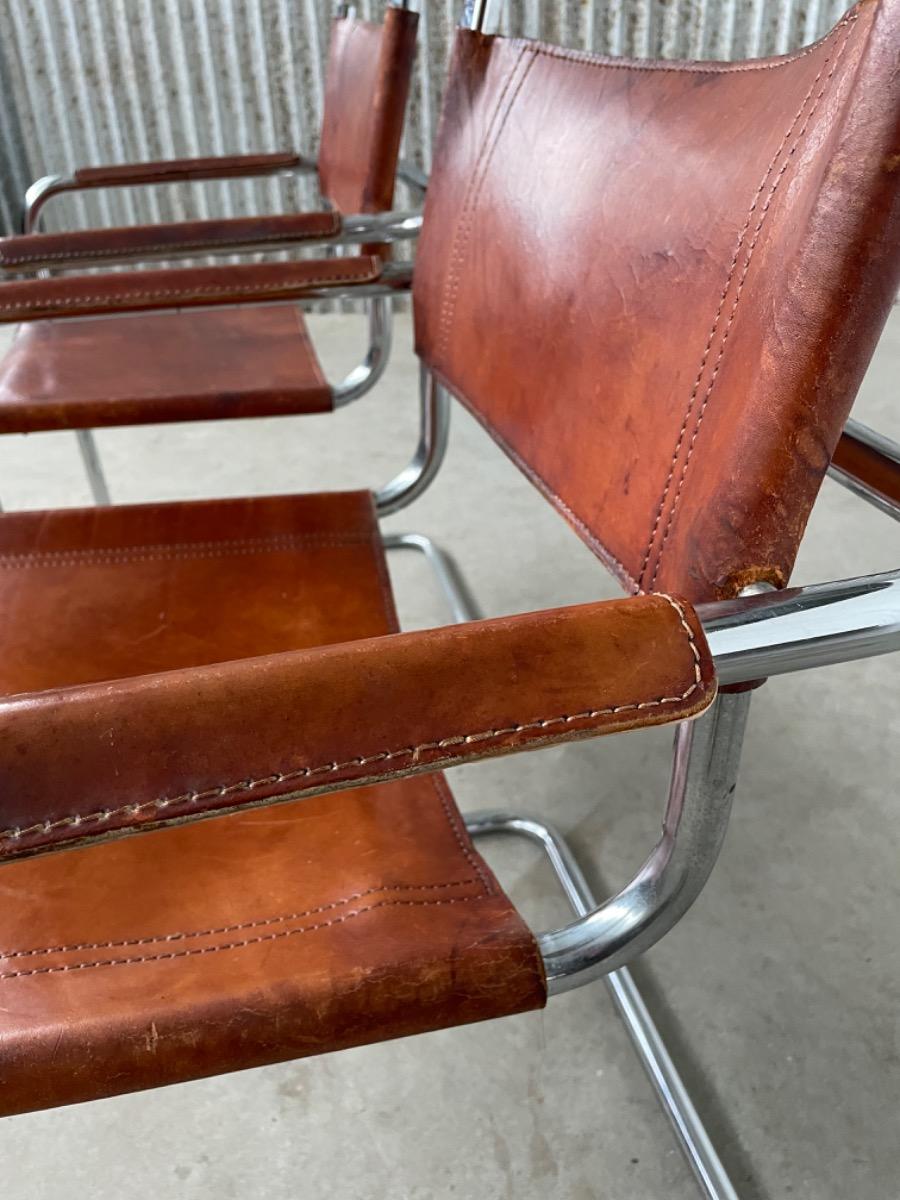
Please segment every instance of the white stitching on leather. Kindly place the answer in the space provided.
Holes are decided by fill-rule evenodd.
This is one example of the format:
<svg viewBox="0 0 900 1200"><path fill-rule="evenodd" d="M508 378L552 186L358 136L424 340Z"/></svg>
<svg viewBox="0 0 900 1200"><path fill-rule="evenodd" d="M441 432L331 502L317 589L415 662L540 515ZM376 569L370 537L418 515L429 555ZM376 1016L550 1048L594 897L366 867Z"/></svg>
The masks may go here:
<svg viewBox="0 0 900 1200"><path fill-rule="evenodd" d="M343 923L369 912L385 907L430 907L488 900L492 898L485 895L470 895L466 896L416 900L386 900L363 906L344 915L311 925L261 935L228 943L130 958L98 960L87 960L79 963L42 967L10 972L0 973L0 980L105 967L131 965L177 959L242 948L251 945L269 942L304 933L310 933Z"/></svg>
<svg viewBox="0 0 900 1200"><path fill-rule="evenodd" d="M563 714L500 728L449 736L440 740L354 758L343 762L332 761L315 767L305 767L287 772L276 772L264 777L215 786L200 792L192 791L173 797L164 797L137 804L131 803L112 810L104 809L0 831L0 841L12 842L36 834L48 835L55 830L128 815L135 816L165 809L173 805L195 804L203 800L250 792L260 787L277 785L356 768L408 758L415 764L422 754L434 751L474 745L513 734L532 732L626 712L638 712L668 704L680 703L689 698L702 684L701 656L694 635L681 605L670 595L659 593L659 598L665 600L675 611L686 634L693 659L693 682L682 694L599 709L590 709L574 714Z"/></svg>
<svg viewBox="0 0 900 1200"><path fill-rule="evenodd" d="M353 274L325 275L285 280L273 283L250 285L237 283L225 286L199 285L195 288L169 289L142 292L121 289L109 295L63 296L58 298L51 294L45 300L12 302L0 305L0 312L16 312L94 304L110 307L127 301L165 299L183 299L192 298L201 301L207 297L217 295L231 295L260 294L282 292L295 288L309 288L325 284L375 281L378 273L374 268L361 273ZM13 288L21 285L13 283L6 286Z"/></svg>
<svg viewBox="0 0 900 1200"><path fill-rule="evenodd" d="M79 251L51 251L43 254L37 253L23 255L9 254L0 242L0 264L6 269L27 264L68 259L88 260L98 258L124 256L128 257L167 251L180 252L191 250L201 251L211 247L259 245L276 241L302 241L331 235L338 231L338 222L330 221L329 228L294 231L284 231L263 235L250 234L242 238L235 233L225 238L213 238L195 241L180 241L140 244L129 247L107 248Z"/></svg>
<svg viewBox="0 0 900 1200"><path fill-rule="evenodd" d="M347 904L377 894L398 892L443 890L468 886L480 883L474 878L436 883L382 885L373 887L306 910L199 930L181 930L170 933L98 942L87 942L0 952L0 959L8 960L43 957L48 955L164 944L231 933L299 920L333 910Z"/></svg>

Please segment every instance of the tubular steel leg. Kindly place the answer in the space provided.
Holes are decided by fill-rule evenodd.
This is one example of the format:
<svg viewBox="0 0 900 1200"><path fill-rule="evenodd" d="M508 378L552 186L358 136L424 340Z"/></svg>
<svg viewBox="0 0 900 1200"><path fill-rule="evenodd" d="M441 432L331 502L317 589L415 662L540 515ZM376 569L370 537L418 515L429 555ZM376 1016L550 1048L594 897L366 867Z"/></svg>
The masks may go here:
<svg viewBox="0 0 900 1200"><path fill-rule="evenodd" d="M109 491L96 445L92 430L84 429L76 431L78 445L88 479L95 505L100 506L109 506L111 502Z"/></svg>
<svg viewBox="0 0 900 1200"><path fill-rule="evenodd" d="M629 969L622 967L603 978L606 986L700 1186L708 1200L738 1200L737 1194ZM466 815L467 830L476 837L490 833L506 833L528 838L543 848L575 914L581 918L597 908L597 902L566 840L554 827L534 819L501 812L484 811Z"/></svg>
<svg viewBox="0 0 900 1200"><path fill-rule="evenodd" d="M604 976L604 981L640 1060L675 1131L677 1139L707 1200L738 1200L738 1196L628 967L622 967ZM541 845L577 917L581 919L597 909L597 902L565 838L552 826L534 819L497 811L467 814L466 827L475 838L490 833L505 833L525 837ZM480 612L458 567L450 555L423 534L389 534L384 539L386 548L411 549L420 552L432 567L456 621L478 619Z"/></svg>
<svg viewBox="0 0 900 1200"><path fill-rule="evenodd" d="M453 622L460 623L480 619L481 613L458 566L452 556L427 536L417 533L394 533L384 535L383 542L386 549L408 549L420 552L431 566L451 611Z"/></svg>

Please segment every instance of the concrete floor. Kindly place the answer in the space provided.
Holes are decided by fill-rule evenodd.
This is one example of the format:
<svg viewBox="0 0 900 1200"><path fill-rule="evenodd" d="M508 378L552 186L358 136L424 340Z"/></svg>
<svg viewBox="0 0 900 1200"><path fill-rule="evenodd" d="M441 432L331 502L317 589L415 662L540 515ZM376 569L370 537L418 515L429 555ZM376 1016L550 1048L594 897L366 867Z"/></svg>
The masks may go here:
<svg viewBox="0 0 900 1200"><path fill-rule="evenodd" d="M755 698L732 828L714 877L691 913L635 970L743 1198L891 1200L900 1195L900 900L896 782L900 762L900 662L900 656L771 681ZM546 1012L55 1112L10 1119L0 1125L3 1194L14 1200L209 1198L380 1200L505 1197L694 1199L695 1186L601 984L553 1001ZM107 431L98 438L117 502L379 484L400 466L415 436L415 376L407 318L402 318L390 375L373 396L334 417ZM616 595L616 587L581 543L463 412L457 410L449 459L436 485L413 509L386 522L389 529L422 529L453 549L490 614ZM670 734L652 731L454 771L452 783L462 807L506 806L548 815L571 835L599 891L622 883L643 858L659 826ZM799 583L900 566L900 528L826 482L794 577ZM88 496L70 434L0 440L0 496L9 508L87 503ZM548 871L528 845L488 844L485 851L527 917L543 928L566 915ZM856 411L861 418L900 438L900 313L889 326ZM408 627L442 623L446 616L423 562L404 554L391 561L403 619ZM358 318L322 315L311 322L327 362L339 366L362 333Z"/></svg>

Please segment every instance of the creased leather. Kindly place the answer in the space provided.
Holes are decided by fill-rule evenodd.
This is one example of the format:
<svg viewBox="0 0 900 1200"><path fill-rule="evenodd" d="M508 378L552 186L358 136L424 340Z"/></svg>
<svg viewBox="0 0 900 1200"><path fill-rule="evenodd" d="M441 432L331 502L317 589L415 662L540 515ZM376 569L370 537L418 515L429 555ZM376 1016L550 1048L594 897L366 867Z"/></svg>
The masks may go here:
<svg viewBox="0 0 900 1200"><path fill-rule="evenodd" d="M131 186L170 182L250 176L295 168L301 165L304 159L294 151L214 156L95 166L77 169L73 177L81 188L98 188L112 186Z"/></svg>
<svg viewBox="0 0 900 1200"><path fill-rule="evenodd" d="M132 258L151 259L255 248L270 250L297 243L331 237L340 231L340 215L335 212L280 214L72 231L62 233L30 234L0 239L0 268L13 272L31 272L46 267L69 268L99 265Z"/></svg>
<svg viewBox="0 0 900 1200"><path fill-rule="evenodd" d="M498 1016L544 1005L547 990L535 941L474 849L442 778L434 775L286 804L3 866L0 932L0 1113L9 1114L87 1100ZM57 555L75 543L98 559L116 541L120 556L107 555L107 564L0 571L5 649L31 644L12 657L0 656L5 686L53 686L105 674L159 669L390 633L397 626L370 495L349 493L0 516L4 546Z"/></svg>
<svg viewBox="0 0 900 1200"><path fill-rule="evenodd" d="M381 271L381 261L373 255L335 259L140 271L100 275L71 276L0 283L0 323L12 323L43 318L60 318L114 312L144 311L188 307L300 299L312 289L352 285L376 281Z"/></svg>
<svg viewBox="0 0 900 1200"><path fill-rule="evenodd" d="M146 314L125 319L89 318L78 321L37 321L22 325L0 364L0 433L325 412L332 408L332 394L319 363L301 311L296 305L271 305Z"/></svg>
<svg viewBox="0 0 900 1200"><path fill-rule="evenodd" d="M610 59L535 43L458 33L415 266L417 350L631 590L675 590L695 602L727 597L756 580L786 583L808 515L900 280L900 74L897 70L899 0L864 0L822 41L789 57L744 63L652 63Z"/></svg>
<svg viewBox="0 0 900 1200"><path fill-rule="evenodd" d="M680 601L664 596L651 596L504 618L154 676L13 697L0 704L0 859L274 801L362 785L556 743L686 719L705 709L715 695L714 671L698 620ZM4 562L6 569L67 574L78 570L77 552Z"/></svg>

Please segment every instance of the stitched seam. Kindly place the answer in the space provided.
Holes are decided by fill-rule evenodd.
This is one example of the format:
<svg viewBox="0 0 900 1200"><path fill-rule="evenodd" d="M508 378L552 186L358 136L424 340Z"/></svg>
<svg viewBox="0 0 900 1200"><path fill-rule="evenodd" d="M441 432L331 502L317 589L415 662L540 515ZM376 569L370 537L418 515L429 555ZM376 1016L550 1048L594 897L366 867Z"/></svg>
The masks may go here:
<svg viewBox="0 0 900 1200"><path fill-rule="evenodd" d="M474 879L464 879L456 881L436 883L385 885L370 888L306 910L206 929L100 942L87 942L11 951L0 951L0 959L11 960L85 951L155 945L233 933L302 919L329 911L376 894L409 891L431 891L468 886L478 881Z"/></svg>
<svg viewBox="0 0 900 1200"><path fill-rule="evenodd" d="M307 546L329 548L369 544L368 534L342 536L338 534L274 535L267 537L191 543L155 544L79 550L38 552L26 554L0 556L0 569L25 569L32 567L83 565L115 565L146 561L155 561L182 558L199 558L260 553L271 551L297 549Z"/></svg>
<svg viewBox="0 0 900 1200"><path fill-rule="evenodd" d="M600 56L587 51L572 50L522 39L510 39L508 44L530 46L537 54L592 67L642 72L718 74L726 74L778 69L791 64L820 50L844 27L857 19L858 14L848 14L823 38L788 56L784 56L773 62L767 61L724 62L708 61L681 61L676 64L668 63L662 60L630 60Z"/></svg>
<svg viewBox="0 0 900 1200"><path fill-rule="evenodd" d="M50 305L57 307L69 307L84 304L99 304L110 305L132 300L148 300L168 298L191 298L202 299L206 296L256 294L280 292L297 287L312 287L330 283L365 282L375 278L375 272L368 271L357 274L323 275L294 279L286 279L276 283L252 285L234 284L225 286L199 285L194 288L147 291L122 291L108 295L66 296L57 298L51 294L45 300L15 302L0 305L0 312L13 312L44 308Z"/></svg>
<svg viewBox="0 0 900 1200"><path fill-rule="evenodd" d="M254 937L216 945L129 958L97 960L88 960L78 963L34 968L18 971L0 973L1 980L95 968L134 965L203 955L223 951L229 951L282 939L300 934L311 933L335 926L381 908L396 907L432 907L482 901L488 898L484 896L464 896L418 900L386 900L363 906L344 915L311 925L259 935Z"/></svg>
<svg viewBox="0 0 900 1200"><path fill-rule="evenodd" d="M500 728L449 736L439 740L355 758L340 763L335 761L314 767L305 767L286 772L275 772L262 778L246 780L150 801L123 805L115 809L102 809L94 812L39 822L27 827L13 827L0 831L0 841L13 841L35 834L48 835L57 829L81 826L85 822L103 823L120 816L136 817L151 810L161 811L173 805L196 804L201 801L235 795L262 787L279 785L324 774L333 774L349 768L366 766L376 763L386 764L405 757L416 764L422 755L433 751L475 745L513 734L526 733L627 712L637 712L669 704L681 703L690 697L702 684L701 656L694 635L681 605L670 595L659 594L675 612L686 635L693 659L694 682L681 694L597 709L590 709L574 714L563 714Z"/></svg>
<svg viewBox="0 0 900 1200"><path fill-rule="evenodd" d="M0 263L6 267L27 265L31 263L69 259L85 260L126 255L171 251L200 250L210 247L256 245L280 240L301 241L326 235L334 231L333 221L327 228L291 232L285 231L263 235L250 234L244 239L235 234L229 237L196 241L175 241L168 243L146 243L129 247L107 248L79 251L50 251L44 254L10 255L0 248Z"/></svg>
<svg viewBox="0 0 900 1200"><path fill-rule="evenodd" d="M671 464L639 574L642 585L652 555L655 538L665 509L690 420L728 296L752 220L760 199L777 163L803 114L830 61L830 55L823 64L777 149L754 196L744 225L740 233L711 329L703 353L698 373L689 398L687 409L678 437ZM758 240L776 191L842 58L849 40L849 29L856 20L855 16L840 24L848 29L832 66L807 116L771 185L746 254L734 301L721 341L713 371L696 420L674 499L656 558L655 568L648 585L652 588L660 568L662 556L683 486L688 466L705 412L716 381Z"/></svg>
<svg viewBox="0 0 900 1200"><path fill-rule="evenodd" d="M467 836L460 829L461 817L449 791L449 788L443 778L439 783L432 774L429 779L440 801L449 826L460 849L466 861L478 876L485 894L493 894L495 889L490 882L490 878L479 858L466 841Z"/></svg>
<svg viewBox="0 0 900 1200"><path fill-rule="evenodd" d="M491 157L519 90L535 60L531 58L523 73L504 115L500 116L508 92L522 62L528 46L523 44L506 79L489 122L466 193L454 237L442 307L437 343L438 355L444 354L448 344L457 297L462 264L474 220L474 214Z"/></svg>

